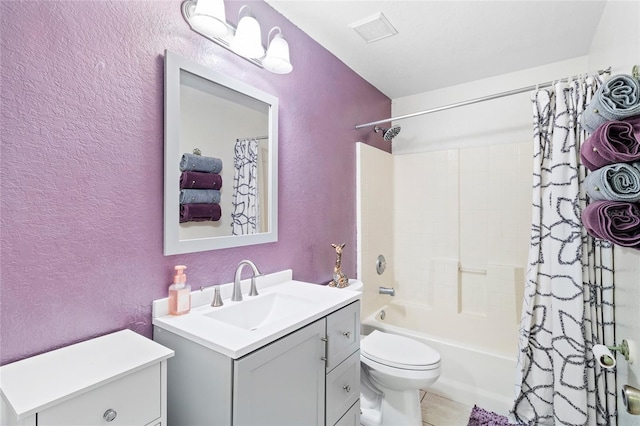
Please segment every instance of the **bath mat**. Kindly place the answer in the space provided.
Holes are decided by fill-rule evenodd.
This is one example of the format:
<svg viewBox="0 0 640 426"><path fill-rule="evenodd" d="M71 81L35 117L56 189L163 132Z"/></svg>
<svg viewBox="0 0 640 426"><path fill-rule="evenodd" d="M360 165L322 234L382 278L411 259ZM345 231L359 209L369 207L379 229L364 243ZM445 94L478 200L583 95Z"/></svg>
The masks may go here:
<svg viewBox="0 0 640 426"><path fill-rule="evenodd" d="M474 405L469 419L468 426L508 426L509 422L507 418L494 412L488 411Z"/></svg>

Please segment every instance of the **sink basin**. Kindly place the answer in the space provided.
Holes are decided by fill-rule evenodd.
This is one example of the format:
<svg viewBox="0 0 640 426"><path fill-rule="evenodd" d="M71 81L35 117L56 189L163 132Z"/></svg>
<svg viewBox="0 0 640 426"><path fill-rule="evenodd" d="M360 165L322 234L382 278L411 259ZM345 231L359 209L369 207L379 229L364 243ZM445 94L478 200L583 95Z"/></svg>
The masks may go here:
<svg viewBox="0 0 640 426"><path fill-rule="evenodd" d="M234 302L230 300L233 290L233 283L220 284L220 290L224 305L220 307L212 307L211 302L214 296L214 289L210 287L203 290L191 292L192 308L188 314L176 316L168 315L168 302L167 298L154 301L154 312L153 323L157 331L164 330L178 335L233 359L238 359L359 299L363 293L293 280L291 269L261 276L258 283L259 296L248 296L250 280L241 281L244 299L240 302Z"/></svg>
<svg viewBox="0 0 640 426"><path fill-rule="evenodd" d="M245 330L254 331L263 327L267 327L286 319L297 315L310 309L313 305L313 301L280 293L270 293L252 298L246 298L240 303L207 313L203 315L205 316Z"/></svg>

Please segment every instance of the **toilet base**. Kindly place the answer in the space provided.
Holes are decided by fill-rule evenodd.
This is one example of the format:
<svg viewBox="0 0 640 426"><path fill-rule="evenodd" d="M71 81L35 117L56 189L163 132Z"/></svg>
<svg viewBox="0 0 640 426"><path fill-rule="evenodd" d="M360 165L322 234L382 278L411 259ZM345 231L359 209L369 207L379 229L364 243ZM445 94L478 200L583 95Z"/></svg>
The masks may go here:
<svg viewBox="0 0 640 426"><path fill-rule="evenodd" d="M398 391L386 388L382 403L382 426L422 426L422 412L420 404L420 394L419 390L414 390Z"/></svg>

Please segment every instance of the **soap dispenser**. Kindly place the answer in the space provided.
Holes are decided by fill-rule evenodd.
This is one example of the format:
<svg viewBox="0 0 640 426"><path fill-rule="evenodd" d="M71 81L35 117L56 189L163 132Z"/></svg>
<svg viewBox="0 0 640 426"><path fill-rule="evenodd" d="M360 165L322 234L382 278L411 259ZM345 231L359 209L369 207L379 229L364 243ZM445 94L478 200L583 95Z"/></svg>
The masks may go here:
<svg viewBox="0 0 640 426"><path fill-rule="evenodd" d="M183 265L178 265L173 268L176 270L173 280L173 284L170 285L169 290L169 315L180 315L188 313L191 307L191 295L190 286L186 284L186 275L184 271L187 267Z"/></svg>

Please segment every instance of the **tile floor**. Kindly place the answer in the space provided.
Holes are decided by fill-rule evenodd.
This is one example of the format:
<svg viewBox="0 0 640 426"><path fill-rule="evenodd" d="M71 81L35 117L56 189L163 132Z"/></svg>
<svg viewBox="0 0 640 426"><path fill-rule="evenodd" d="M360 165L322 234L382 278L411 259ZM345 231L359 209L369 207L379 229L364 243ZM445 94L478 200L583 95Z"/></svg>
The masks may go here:
<svg viewBox="0 0 640 426"><path fill-rule="evenodd" d="M423 426L467 426L472 407L456 402L438 395L421 391L422 396L421 401Z"/></svg>

